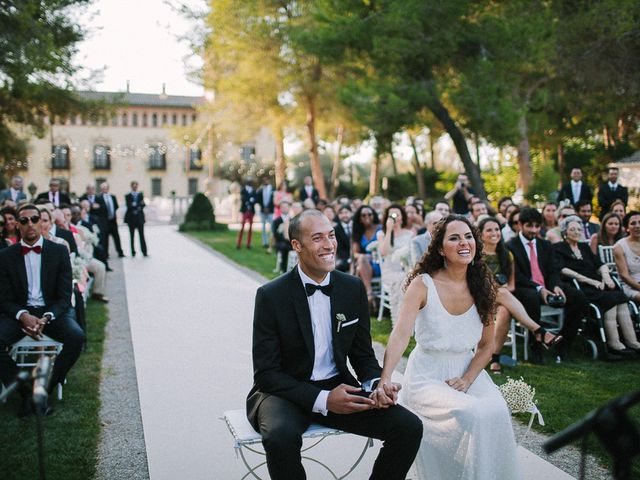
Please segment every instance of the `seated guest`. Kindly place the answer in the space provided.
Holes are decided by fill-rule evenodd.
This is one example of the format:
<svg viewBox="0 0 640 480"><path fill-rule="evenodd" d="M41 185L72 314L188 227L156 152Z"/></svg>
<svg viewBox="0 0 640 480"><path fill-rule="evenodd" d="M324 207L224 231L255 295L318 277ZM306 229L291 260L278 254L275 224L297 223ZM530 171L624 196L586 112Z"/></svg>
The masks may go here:
<svg viewBox="0 0 640 480"><path fill-rule="evenodd" d="M273 198L274 208L274 219L279 217L281 215L280 208L280 203L285 200L290 206L293 201L293 194L289 190L286 180L283 180L278 187L278 190L274 194Z"/></svg>
<svg viewBox="0 0 640 480"><path fill-rule="evenodd" d="M507 242L507 247L514 256L515 274L515 289L513 293L536 323L540 323L540 306L549 303L549 298L562 297L565 311L564 324L560 332L564 339L561 348L560 357L566 360L569 347L577 332L580 321L588 309L588 303L584 293L567 284L562 283L556 258L550 243L538 238L542 217L536 208L523 208L520 213L520 222L521 230L518 236Z"/></svg>
<svg viewBox="0 0 640 480"><path fill-rule="evenodd" d="M500 356L510 325L513 316L519 323L533 333L535 342L548 349L561 341L562 337L548 332L531 318L517 298L512 293L515 288L515 272L513 264L513 255L506 247L501 237L499 221L491 216L480 221L478 228L483 242L483 252L485 263L494 276L498 288L496 300L498 304L494 341L494 350L490 366L490 371L495 374L501 374ZM534 348L534 361L541 361L539 352Z"/></svg>
<svg viewBox="0 0 640 480"><path fill-rule="evenodd" d="M325 205L322 209L318 208L318 210L322 211L322 212L332 224L334 222L336 218L336 214L334 209L333 207L329 205Z"/></svg>
<svg viewBox="0 0 640 480"><path fill-rule="evenodd" d="M389 295L392 325L395 325L403 293L402 286L406 278L405 267L409 267L410 255L409 247L415 232L408 228L406 211L399 204L392 204L385 211L383 218L383 229L377 233L378 247L381 256L384 260L381 266L381 278L384 286Z"/></svg>
<svg viewBox="0 0 640 480"><path fill-rule="evenodd" d="M625 205L623 201L619 199L616 199L611 205L609 212L611 212L616 214L621 218L619 219L623 219L626 214L626 209Z"/></svg>
<svg viewBox="0 0 640 480"><path fill-rule="evenodd" d="M640 352L640 347L629 312L626 295L618 289L611 278L609 270L582 240L583 225L581 219L576 216L570 216L562 221L560 226L564 241L554 245L562 275L567 278L576 279L589 302L597 306L604 316L604 325L609 351L615 354L635 354L634 350ZM623 345L618 330L618 325L622 335Z"/></svg>
<svg viewBox="0 0 640 480"><path fill-rule="evenodd" d="M282 200L279 205L280 216L274 219L271 227L273 235L273 241L276 252L280 253L280 261L279 270L282 274L287 271L288 259L288 255L292 248L288 236L288 231L290 216L290 203L286 200Z"/></svg>
<svg viewBox="0 0 640 480"><path fill-rule="evenodd" d="M407 218L407 227L413 231L415 235L426 232L426 229L422 215L419 212L419 208L414 204L407 204L404 208Z"/></svg>
<svg viewBox="0 0 640 480"><path fill-rule="evenodd" d="M340 271L347 272L351 269L351 236L353 228L352 215L351 208L347 205L341 205L338 210L338 216L337 220L334 224L335 234L337 243L336 258L336 269Z"/></svg>
<svg viewBox="0 0 640 480"><path fill-rule="evenodd" d="M451 212L450 206L448 202L445 200L441 200L437 202L436 203L434 207L434 211L438 212L444 217L450 214Z"/></svg>
<svg viewBox="0 0 640 480"><path fill-rule="evenodd" d="M0 214L4 221L5 226L2 235L2 240L12 245L20 241L20 235L19 230L17 224L17 213L14 207L5 207L0 210Z"/></svg>
<svg viewBox="0 0 640 480"><path fill-rule="evenodd" d="M590 247L593 253L599 256L599 246L612 246L624 236L621 219L617 214L610 212L603 217L601 229L599 231L591 236L590 243Z"/></svg>
<svg viewBox="0 0 640 480"><path fill-rule="evenodd" d="M561 204L556 211L556 219L558 226L548 229L544 238L551 243L558 243L563 240L560 231L559 224L563 219L576 214L573 207L567 204Z"/></svg>
<svg viewBox="0 0 640 480"><path fill-rule="evenodd" d="M512 205L514 205L513 201L511 197L506 196L499 199L497 206L498 210L495 217L500 223L501 227L507 224L507 209Z"/></svg>
<svg viewBox="0 0 640 480"><path fill-rule="evenodd" d="M520 212L520 208L517 206L513 207L509 207L507 211L507 224L502 228L501 235L504 242L506 242L510 240L518 235L520 231L520 224L519 220Z"/></svg>
<svg viewBox="0 0 640 480"><path fill-rule="evenodd" d="M51 228L51 235L59 237L63 239L68 243L71 250L71 253L78 254L78 250L74 235L70 230L66 228L66 222L64 213L60 209L56 209L52 211L52 216L53 224Z"/></svg>
<svg viewBox="0 0 640 480"><path fill-rule="evenodd" d="M37 206L40 213L40 220L41 234L44 239L56 243L65 247L69 253L71 253L69 243L62 238L55 236L51 234L51 229L53 225L52 215L50 211L46 207L42 206Z"/></svg>
<svg viewBox="0 0 640 480"><path fill-rule="evenodd" d="M354 259L355 274L360 277L364 284L370 302L374 300L371 284L372 278L380 276L380 265L373 262L371 254L367 250L367 246L376 240L377 232L382 229L377 212L367 205L362 205L356 212L353 219L352 246L352 251Z"/></svg>
<svg viewBox="0 0 640 480"><path fill-rule="evenodd" d="M410 258L411 266L414 266L422 257L427 250L430 243L435 226L444 216L439 212L435 210L426 214L425 221L425 225L426 231L418 235L412 239L410 249Z"/></svg>
<svg viewBox="0 0 640 480"><path fill-rule="evenodd" d="M541 238L546 238L547 231L548 231L558 226L556 218L557 205L552 202L547 202L543 207L541 212L542 214L543 222L540 233Z"/></svg>
<svg viewBox="0 0 640 480"><path fill-rule="evenodd" d="M84 334L74 319L70 302L72 291L72 275L69 254L65 248L43 238L41 234L40 214L36 206L26 203L18 209L19 228L22 238L20 242L0 252L0 303L0 380L6 385L11 384L18 372L18 367L8 354L9 347L26 334L37 340L44 334L64 344L62 351L56 358L48 388L50 394L58 384L63 382L68 372L79 356L84 340ZM19 412L20 416L29 415L29 388L21 391L23 399Z"/></svg>
<svg viewBox="0 0 640 480"><path fill-rule="evenodd" d="M94 216L90 214L90 204L88 200L82 200L79 207L77 206L72 207L72 223L75 225L81 225L94 234L98 236L99 243L93 244L93 257L103 263L104 263L107 271L112 271L108 264L108 260L104 246L98 219Z"/></svg>
<svg viewBox="0 0 640 480"><path fill-rule="evenodd" d="M479 221L481 216L488 215L488 211L487 206L484 202L480 201L476 201L470 205L470 213L471 215L470 219L472 223L476 225Z"/></svg>
<svg viewBox="0 0 640 480"><path fill-rule="evenodd" d="M589 242L592 235L598 233L600 229L600 225L591 221L592 209L591 203L585 200L581 200L574 205L577 215L581 220L584 231L583 232L583 240L581 241Z"/></svg>
<svg viewBox="0 0 640 480"><path fill-rule="evenodd" d="M627 230L628 236L619 240L614 247L614 254L617 270L622 283L623 290L629 299L640 302L640 212L636 211L631 211L623 218L623 225Z"/></svg>

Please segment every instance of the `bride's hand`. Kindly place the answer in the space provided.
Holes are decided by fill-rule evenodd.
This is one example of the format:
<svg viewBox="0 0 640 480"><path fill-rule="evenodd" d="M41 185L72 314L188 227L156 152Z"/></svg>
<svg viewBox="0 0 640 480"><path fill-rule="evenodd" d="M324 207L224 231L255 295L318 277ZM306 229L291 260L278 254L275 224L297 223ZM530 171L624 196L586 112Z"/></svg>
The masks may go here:
<svg viewBox="0 0 640 480"><path fill-rule="evenodd" d="M468 382L463 379L458 377L454 377L454 378L446 380L445 381L446 384L452 388L461 392L466 393L470 385L469 386Z"/></svg>

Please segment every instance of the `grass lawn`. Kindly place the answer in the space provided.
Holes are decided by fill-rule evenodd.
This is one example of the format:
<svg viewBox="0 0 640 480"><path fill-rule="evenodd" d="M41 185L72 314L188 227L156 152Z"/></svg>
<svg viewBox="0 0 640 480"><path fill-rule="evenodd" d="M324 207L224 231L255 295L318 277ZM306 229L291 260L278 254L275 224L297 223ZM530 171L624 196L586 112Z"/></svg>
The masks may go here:
<svg viewBox="0 0 640 480"><path fill-rule="evenodd" d="M90 301L87 306L87 349L70 372L67 384L63 390L63 401L54 400L55 414L44 419L45 466L47 479L82 480L93 478L95 471L97 444L100 431L99 410L100 406L99 393L100 373L105 327L108 319L106 307L102 303ZM18 419L15 414L17 399L15 394L5 405L0 405L0 455L3 479L32 479L39 478L36 436L36 421L34 415L24 419Z"/></svg>
<svg viewBox="0 0 640 480"><path fill-rule="evenodd" d="M640 390L640 360L632 360L621 362L613 362L595 361L583 358L576 352L574 362L555 365L549 355L547 365L534 365L530 363L519 363L514 367L503 367L503 375L492 377L497 384L504 383L509 376L516 379L521 377L535 388L538 405L544 417L546 425L540 426L534 423L536 429L547 434L556 433L583 418L586 414L610 400L636 390ZM266 255L260 247L250 250L236 250L235 245L236 232L193 232L192 235L226 256L235 262L260 273L268 278L274 278L275 254ZM372 339L386 345L391 329L391 322L387 319L380 322L371 318ZM603 464L610 465L609 456L592 436L589 449L602 459ZM631 416L636 423L640 425L640 405L630 410ZM640 460L635 460L633 478L640 478ZM409 354L415 344L413 338L404 356ZM526 422L528 417L519 418Z"/></svg>

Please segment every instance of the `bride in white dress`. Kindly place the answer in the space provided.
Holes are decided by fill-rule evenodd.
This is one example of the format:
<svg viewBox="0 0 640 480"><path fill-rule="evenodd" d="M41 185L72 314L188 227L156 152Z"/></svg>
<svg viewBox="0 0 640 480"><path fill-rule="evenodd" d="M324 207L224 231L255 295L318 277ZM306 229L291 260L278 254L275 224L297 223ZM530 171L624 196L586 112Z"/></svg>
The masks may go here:
<svg viewBox="0 0 640 480"><path fill-rule="evenodd" d="M380 384L392 394L391 375L407 345L415 327L416 346L409 358L399 401L421 417L424 427L424 434L415 464L419 479L434 480L451 479L476 480L516 480L520 477L516 455L516 446L509 410L499 391L484 369L491 358L493 346L493 323L496 289L481 256L482 246L476 230L464 216L450 215L437 225L427 254L411 273L397 324L393 329L385 354Z"/></svg>

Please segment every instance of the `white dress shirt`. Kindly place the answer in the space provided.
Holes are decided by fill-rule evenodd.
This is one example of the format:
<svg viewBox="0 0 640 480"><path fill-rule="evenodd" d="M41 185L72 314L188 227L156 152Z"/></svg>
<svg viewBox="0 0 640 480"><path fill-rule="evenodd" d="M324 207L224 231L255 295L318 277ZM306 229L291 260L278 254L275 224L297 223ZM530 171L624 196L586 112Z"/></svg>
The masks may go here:
<svg viewBox="0 0 640 480"><path fill-rule="evenodd" d="M55 192L55 193L50 191L49 194L49 201L57 207L59 206L59 192Z"/></svg>
<svg viewBox="0 0 640 480"><path fill-rule="evenodd" d="M45 304L41 283L41 263L42 255L32 251L23 256L26 271L28 291L27 300L27 306L34 307L43 307ZM21 246L32 247L38 246L43 247L44 239L41 235L37 242L31 246L27 244L22 239L20 242ZM28 310L24 309L17 313L16 318L18 321L22 313ZM45 315L50 315L53 320L53 313L47 311Z"/></svg>
<svg viewBox="0 0 640 480"><path fill-rule="evenodd" d="M263 186L262 192L263 200L263 206L268 207L272 193L272 187L270 184L268 185Z"/></svg>
<svg viewBox="0 0 640 480"><path fill-rule="evenodd" d="M521 232L518 234L526 253L529 260L530 261L531 259L529 242L533 242L531 246L535 251L536 255L536 258L539 258L537 251L537 242L535 238L532 241L528 240ZM539 285L536 288L538 292L544 287Z"/></svg>
<svg viewBox="0 0 640 480"><path fill-rule="evenodd" d="M582 181L574 182L576 181L571 180L571 185L573 198L573 202L574 204L578 202L580 198L581 187L582 185Z"/></svg>
<svg viewBox="0 0 640 480"><path fill-rule="evenodd" d="M312 370L311 380L316 381L328 379L333 377L339 374L333 355L332 336L331 306L330 297L318 290L312 295L307 297L311 319L314 341L314 349L315 353L313 371ZM314 404L312 411L318 413L327 414L327 402L329 391L324 389L318 396ZM298 271L303 284L310 283L316 285L324 286L330 283L330 273L327 274L323 281L319 284L315 281L306 275L298 265Z"/></svg>
<svg viewBox="0 0 640 480"><path fill-rule="evenodd" d="M108 217L110 219L114 218L115 214L114 206L113 201L110 194L106 193L103 196L105 203L107 207Z"/></svg>
<svg viewBox="0 0 640 480"><path fill-rule="evenodd" d="M617 181L616 183L613 183L609 181L608 184L610 188L612 191L616 191L618 185Z"/></svg>
<svg viewBox="0 0 640 480"><path fill-rule="evenodd" d="M12 186L10 189L10 193L12 201L17 203L18 194L21 192L19 190L15 190Z"/></svg>

